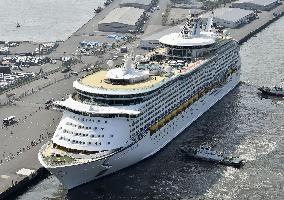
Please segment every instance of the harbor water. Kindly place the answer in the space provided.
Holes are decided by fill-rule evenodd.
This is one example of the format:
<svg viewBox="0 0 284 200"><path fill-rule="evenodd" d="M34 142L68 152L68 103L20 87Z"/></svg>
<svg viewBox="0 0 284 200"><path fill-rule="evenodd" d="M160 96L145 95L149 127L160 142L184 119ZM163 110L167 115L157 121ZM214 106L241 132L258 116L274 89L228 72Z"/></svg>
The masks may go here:
<svg viewBox="0 0 284 200"><path fill-rule="evenodd" d="M96 181L86 184L67 192L54 176L45 179L17 199L22 200L57 199L150 199L247 199L253 200L266 199L284 199L284 159L283 155L284 149L284 98L265 98L258 93L257 88L264 85L272 86L284 80L284 19L283 17L241 46L242 69L241 84L202 116L160 152L148 159L128 168ZM197 147L203 144L210 144L215 149L238 155L247 161L245 166L240 169L188 158L179 151L179 145L189 145L193 147Z"/></svg>
<svg viewBox="0 0 284 200"><path fill-rule="evenodd" d="M82 26L86 22L94 16L94 10L99 6L103 6L104 0L28 0L0 0L0 41L26 41L43 42L63 40L67 39L70 35ZM18 23L21 27L16 27Z"/></svg>

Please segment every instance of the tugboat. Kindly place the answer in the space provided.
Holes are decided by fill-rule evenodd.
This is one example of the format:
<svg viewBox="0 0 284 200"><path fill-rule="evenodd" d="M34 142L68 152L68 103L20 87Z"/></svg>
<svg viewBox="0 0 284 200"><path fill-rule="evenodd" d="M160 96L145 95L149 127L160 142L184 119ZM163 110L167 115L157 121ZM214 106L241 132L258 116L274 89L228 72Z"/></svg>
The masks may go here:
<svg viewBox="0 0 284 200"><path fill-rule="evenodd" d="M258 90L262 92L263 95L276 96L280 97L284 97L284 91L283 87L281 87L275 86L271 88L269 87L263 87L265 86L258 88Z"/></svg>
<svg viewBox="0 0 284 200"><path fill-rule="evenodd" d="M210 146L201 146L197 149L194 149L183 146L182 147L181 145L180 150L187 155L192 157L201 159L209 161L216 162L221 164L235 167L239 168L243 166L245 164L245 160L235 156L230 156L226 155L222 152L220 152L212 150Z"/></svg>

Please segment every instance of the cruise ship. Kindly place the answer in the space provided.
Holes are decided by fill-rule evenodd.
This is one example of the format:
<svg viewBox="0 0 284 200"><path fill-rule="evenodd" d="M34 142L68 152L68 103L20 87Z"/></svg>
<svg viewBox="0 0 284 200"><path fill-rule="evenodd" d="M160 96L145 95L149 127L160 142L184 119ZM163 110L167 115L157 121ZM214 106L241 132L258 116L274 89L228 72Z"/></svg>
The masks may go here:
<svg viewBox="0 0 284 200"><path fill-rule="evenodd" d="M93 180L98 179L136 163L158 152L193 122L235 87L239 83L240 73L240 64L239 47L236 41L225 32L216 34L212 29L213 19L205 21L195 14L191 14L179 32L166 35L160 39L160 47L144 55L126 55L123 65L114 67L113 61L108 61L109 70L101 70L83 77L72 83L75 91L67 100L54 102L54 108L64 113L51 141L43 145L38 155L40 163L60 180L66 188L70 189ZM189 138L191 133L187 133Z"/></svg>

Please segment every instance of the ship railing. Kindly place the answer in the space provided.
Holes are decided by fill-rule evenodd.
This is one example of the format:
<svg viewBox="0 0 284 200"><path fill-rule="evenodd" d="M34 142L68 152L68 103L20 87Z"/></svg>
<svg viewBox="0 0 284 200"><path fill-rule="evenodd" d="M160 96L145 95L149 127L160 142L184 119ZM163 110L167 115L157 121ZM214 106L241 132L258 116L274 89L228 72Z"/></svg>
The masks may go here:
<svg viewBox="0 0 284 200"><path fill-rule="evenodd" d="M47 164L51 166L61 166L73 164L80 164L90 162L97 160L103 159L112 155L122 150L123 149L122 147L110 150L101 151L97 153L87 155L87 154L80 153L76 154L70 152L66 152L62 150L58 149L52 147L53 151L54 152L50 155L46 155L44 151L48 148L48 145L52 145L50 142L46 144L40 149L40 153L42 157L42 158L45 162Z"/></svg>

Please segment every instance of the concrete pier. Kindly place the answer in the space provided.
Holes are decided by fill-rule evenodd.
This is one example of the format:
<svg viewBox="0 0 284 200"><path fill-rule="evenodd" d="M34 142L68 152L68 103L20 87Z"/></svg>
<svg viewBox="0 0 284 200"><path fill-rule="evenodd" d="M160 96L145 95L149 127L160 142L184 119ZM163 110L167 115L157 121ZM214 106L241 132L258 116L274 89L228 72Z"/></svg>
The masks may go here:
<svg viewBox="0 0 284 200"><path fill-rule="evenodd" d="M61 117L61 113L44 109L44 104L47 100L52 98L57 99L65 98L73 92L72 84L78 77L74 76L68 76L56 70L62 63L53 64L48 64L42 68L47 71L55 70L54 73L50 74L47 79L38 79L34 81L17 88L12 89L7 93L16 93L12 102L7 103L6 93L0 95L0 120L13 114L19 122L8 127L0 126L0 199L5 199L12 195L17 191L24 191L30 183L37 181L46 176L47 172L43 169L38 161L37 156L40 147L51 138ZM121 0L116 0L96 16L85 24L64 42L60 45L58 49L49 56L56 58L66 55L71 55L77 48L79 42L83 40L91 40L109 33L102 33L97 31L97 23L111 10L118 6ZM259 18L237 29L230 29L231 35L241 44L283 15L284 11L284 5L280 5L271 11L260 13ZM161 27L161 15L166 7L163 0L159 2L160 10L152 14L145 31L145 34L155 30L160 30L166 27ZM104 62L113 54L111 50L101 57L89 56L82 56L82 62L72 66L72 69L79 72L79 76L83 75L87 72L80 72L83 67L96 61ZM30 177L15 173L23 168L37 171L34 175ZM136 40L131 46L138 45ZM136 37L143 37L143 34Z"/></svg>
<svg viewBox="0 0 284 200"><path fill-rule="evenodd" d="M246 41L254 35L256 34L265 28L276 20L283 16L284 12L284 5L282 4L272 10L268 12L266 11L261 12L263 13L259 13L259 19L256 19L248 24L245 25L239 28L233 29L229 29L229 31L232 37L236 39L239 43L240 44L244 43Z"/></svg>

